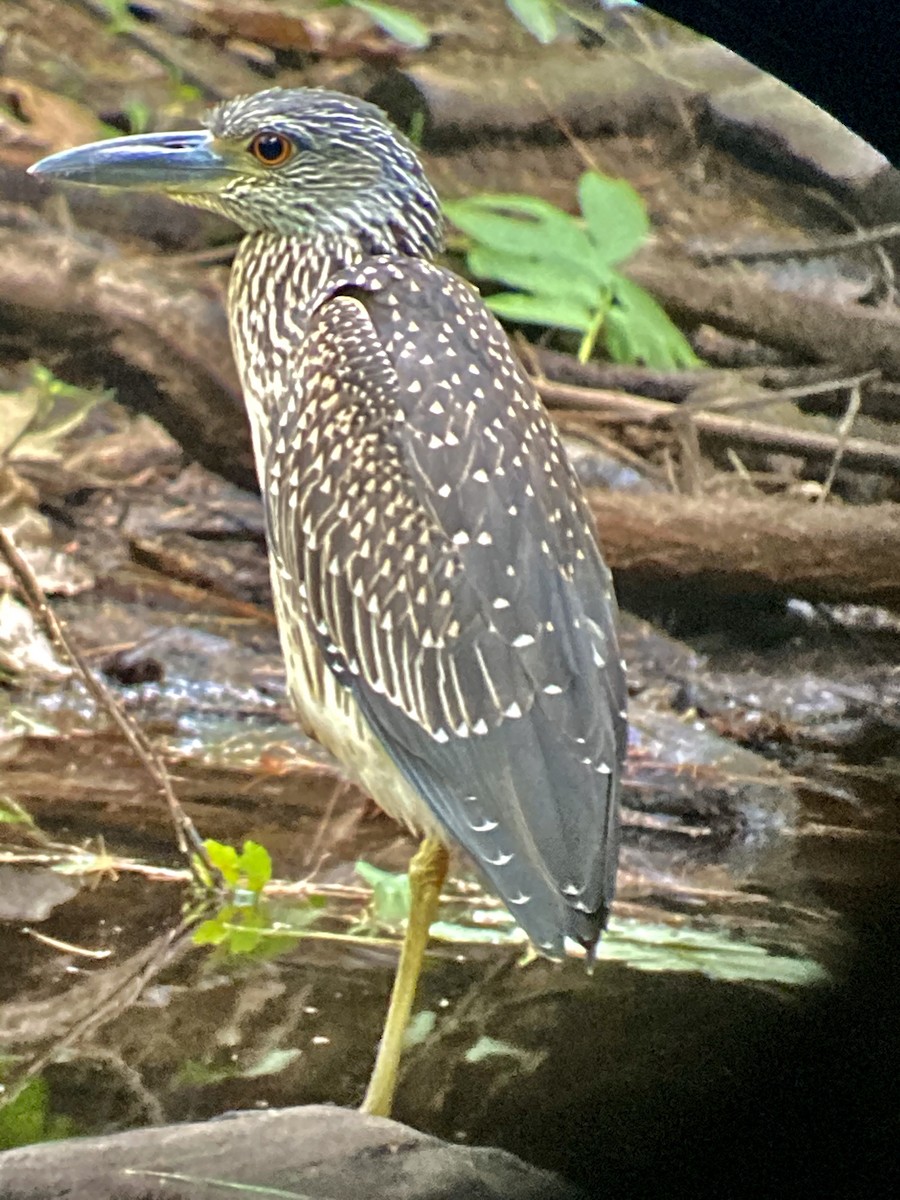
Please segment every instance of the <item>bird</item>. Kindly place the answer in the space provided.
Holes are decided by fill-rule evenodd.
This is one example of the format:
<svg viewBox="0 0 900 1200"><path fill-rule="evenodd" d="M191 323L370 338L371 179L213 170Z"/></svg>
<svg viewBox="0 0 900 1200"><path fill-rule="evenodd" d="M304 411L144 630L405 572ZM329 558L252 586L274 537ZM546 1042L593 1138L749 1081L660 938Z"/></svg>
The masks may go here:
<svg viewBox="0 0 900 1200"><path fill-rule="evenodd" d="M218 103L197 130L123 136L55 153L29 168L38 177L67 183L153 192L227 217L244 231L230 274L227 304L231 339L247 409L265 515L272 588L291 701L303 730L333 753L350 778L422 841L410 864L411 905L388 1011L362 1110L388 1116L394 1102L402 1044L453 844L465 850L539 952L557 960L577 951L592 961L614 894L618 856L620 779L626 746L626 689L612 579L597 544L591 513L561 439L501 327L472 286L437 262L445 235L441 206L416 149L377 106L325 88L270 89Z"/></svg>

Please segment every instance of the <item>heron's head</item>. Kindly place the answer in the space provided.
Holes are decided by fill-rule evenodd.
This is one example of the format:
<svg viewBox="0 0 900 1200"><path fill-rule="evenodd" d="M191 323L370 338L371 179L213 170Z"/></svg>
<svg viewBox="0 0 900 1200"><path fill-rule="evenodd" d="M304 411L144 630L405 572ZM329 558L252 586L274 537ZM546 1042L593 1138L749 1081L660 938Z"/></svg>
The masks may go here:
<svg viewBox="0 0 900 1200"><path fill-rule="evenodd" d="M440 246L442 227L439 203L412 146L375 106L343 94L324 90L275 88L222 103L208 113L203 130L123 137L82 146L47 157L30 168L32 174L66 182L113 188L162 192L183 203L220 212L249 232L268 231L297 236L350 236L364 241L372 252L397 250L413 254L431 254Z"/></svg>

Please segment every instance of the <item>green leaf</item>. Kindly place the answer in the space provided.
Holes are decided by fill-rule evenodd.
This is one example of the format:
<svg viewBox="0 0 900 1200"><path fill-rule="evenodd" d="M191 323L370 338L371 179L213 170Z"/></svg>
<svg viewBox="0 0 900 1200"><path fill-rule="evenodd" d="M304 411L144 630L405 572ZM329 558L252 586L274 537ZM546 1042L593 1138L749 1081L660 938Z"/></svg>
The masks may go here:
<svg viewBox="0 0 900 1200"><path fill-rule="evenodd" d="M213 866L218 869L226 883L232 887L236 886L241 876L237 850L231 845L221 843L212 839L208 839L203 843L209 859Z"/></svg>
<svg viewBox="0 0 900 1200"><path fill-rule="evenodd" d="M579 201L595 251L594 260L608 266L616 265L632 255L649 233L650 226L643 200L627 181L608 177L596 171L589 171L580 178L578 189Z"/></svg>
<svg viewBox="0 0 900 1200"><path fill-rule="evenodd" d="M585 231L575 218L545 201L532 197L516 195L488 194L444 204L445 213L457 227L472 238L494 250L529 258L560 260L578 267L590 266L593 258L593 246Z"/></svg>
<svg viewBox="0 0 900 1200"><path fill-rule="evenodd" d="M552 0L506 0L507 7L521 23L541 44L548 44L554 41L559 31L556 8Z"/></svg>
<svg viewBox="0 0 900 1200"><path fill-rule="evenodd" d="M129 0L101 0L109 15L109 21L106 27L106 32L113 36L133 30L136 24L136 20L129 8Z"/></svg>
<svg viewBox="0 0 900 1200"><path fill-rule="evenodd" d="M349 5L365 13L377 25L392 37L395 41L415 49L422 49L428 46L431 40L430 31L419 19L411 14L389 5L369 0L345 0Z"/></svg>
<svg viewBox="0 0 900 1200"><path fill-rule="evenodd" d="M573 300L550 296L534 296L523 293L501 293L485 298L486 305L501 318L528 324L534 324L570 330L581 333L585 332L590 328L593 317L588 307Z"/></svg>
<svg viewBox="0 0 900 1200"><path fill-rule="evenodd" d="M0 824L21 824L35 829L34 820L24 807L11 798L5 795L0 795Z"/></svg>
<svg viewBox="0 0 900 1200"><path fill-rule="evenodd" d="M288 1047L286 1048L272 1048L263 1053L261 1057L244 1069L240 1074L245 1078L258 1078L278 1074L285 1070L299 1058L303 1052L299 1048Z"/></svg>
<svg viewBox="0 0 900 1200"><path fill-rule="evenodd" d="M259 946L263 936L259 928L253 920L252 910L247 910L240 925L232 924L228 930L228 949L231 954L238 955L244 955L252 953Z"/></svg>
<svg viewBox="0 0 900 1200"><path fill-rule="evenodd" d="M604 329L605 345L615 362L640 364L657 369L666 370L695 367L702 364L684 337L657 303L647 292L623 276L614 273L612 285L613 301L607 312Z"/></svg>
<svg viewBox="0 0 900 1200"><path fill-rule="evenodd" d="M810 959L791 956L737 937L735 931L690 928L651 923L625 918L614 918L598 950L598 960L617 961L637 970L661 972L699 972L713 979L736 981L750 980L799 986L817 985L827 981L829 975L820 964Z"/></svg>
<svg viewBox="0 0 900 1200"><path fill-rule="evenodd" d="M473 241L466 258L471 275L498 281L518 290L485 298L487 306L502 319L574 331L582 335L579 359L588 359L601 335L612 360L669 369L700 364L686 340L651 296L612 269L635 252L649 233L650 225L641 196L626 182L590 170L579 181L579 198L584 218L583 222L539 198L515 195L488 194L445 205L448 218Z"/></svg>
<svg viewBox="0 0 900 1200"><path fill-rule="evenodd" d="M477 1063L497 1057L517 1059L523 1068L534 1068L539 1065L546 1053L542 1051L530 1051L522 1047L483 1034L465 1053L464 1060L470 1063Z"/></svg>
<svg viewBox="0 0 900 1200"><path fill-rule="evenodd" d="M246 881L248 889L256 894L260 893L272 878L272 864L270 855L265 847L252 841L245 841L242 852L238 860L238 866Z"/></svg>
<svg viewBox="0 0 900 1200"><path fill-rule="evenodd" d="M441 921L434 922L430 928L429 935L431 939L456 944L478 944L493 945L509 943L520 943L525 936L513 923L511 917L508 925L483 927L475 925Z"/></svg>
<svg viewBox="0 0 900 1200"><path fill-rule="evenodd" d="M123 104L123 109L129 125L129 132L133 135L149 132L153 113L149 105L137 98Z"/></svg>
<svg viewBox="0 0 900 1200"><path fill-rule="evenodd" d="M193 932L192 941L197 945L221 945L228 937L228 924L234 912L234 907L230 905L220 910L215 916L201 923Z"/></svg>
<svg viewBox="0 0 900 1200"><path fill-rule="evenodd" d="M397 926L408 918L411 900L408 875L404 873L398 874L382 870L360 859L355 865L355 870L372 889L373 895L373 909L375 918L381 923L388 926Z"/></svg>
<svg viewBox="0 0 900 1200"><path fill-rule="evenodd" d="M573 299L591 307L598 303L603 293L596 281L589 273L558 262L551 258L526 258L479 245L472 248L467 257L467 265L470 272L477 277L499 281L507 285L540 295Z"/></svg>

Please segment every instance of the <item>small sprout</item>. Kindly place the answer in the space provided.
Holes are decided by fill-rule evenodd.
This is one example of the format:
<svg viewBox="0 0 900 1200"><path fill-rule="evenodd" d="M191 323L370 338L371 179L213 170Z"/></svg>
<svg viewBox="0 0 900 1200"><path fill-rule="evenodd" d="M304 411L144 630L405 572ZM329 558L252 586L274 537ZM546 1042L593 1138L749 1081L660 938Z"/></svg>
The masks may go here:
<svg viewBox="0 0 900 1200"><path fill-rule="evenodd" d="M220 873L224 881L233 892L243 889L258 897L272 877L272 865L270 856L266 848L252 841L245 841L240 855L235 847L210 839L206 839L204 846L210 862Z"/></svg>
<svg viewBox="0 0 900 1200"><path fill-rule="evenodd" d="M4 795L0 795L0 824L24 825L31 829L36 829L35 822L27 810L11 797Z"/></svg>
<svg viewBox="0 0 900 1200"><path fill-rule="evenodd" d="M193 933L194 944L223 947L228 954L241 955L253 953L274 931L261 895L272 876L271 858L266 848L252 841L245 841L240 854L233 846L208 839L203 843L210 862L230 890L226 901L212 917L202 922ZM279 938L279 949L283 948L283 938ZM200 863L205 882L205 869Z"/></svg>
<svg viewBox="0 0 900 1200"><path fill-rule="evenodd" d="M0 459L56 460L59 456L59 442L82 422L96 404L112 397L113 393L76 387L56 378L48 369L40 365L34 365L27 385L18 392L0 392Z"/></svg>
<svg viewBox="0 0 900 1200"><path fill-rule="evenodd" d="M153 114L151 109L146 103L139 99L132 99L123 106L124 115L128 121L129 131L132 135L145 133L150 127Z"/></svg>
<svg viewBox="0 0 900 1200"><path fill-rule="evenodd" d="M105 31L110 35L115 36L133 31L136 21L130 7L130 0L102 0L103 4L110 17Z"/></svg>

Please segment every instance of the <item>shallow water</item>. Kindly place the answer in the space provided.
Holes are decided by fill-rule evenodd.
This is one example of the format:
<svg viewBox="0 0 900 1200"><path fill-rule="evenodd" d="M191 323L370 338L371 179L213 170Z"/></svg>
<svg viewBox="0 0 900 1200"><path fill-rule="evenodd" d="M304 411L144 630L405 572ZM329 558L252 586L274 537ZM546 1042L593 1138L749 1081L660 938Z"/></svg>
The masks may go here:
<svg viewBox="0 0 900 1200"><path fill-rule="evenodd" d="M836 1072L864 1075L871 1094L878 1090L869 1048L897 1045L881 1026L888 975L858 952L881 929L884 885L897 882L896 762L888 752L863 763L840 751L859 703L860 675L817 694L800 645L774 669L771 653L701 655L634 622L625 628L634 688L625 834L616 911L592 976L578 963L525 962L523 939L459 858L420 992L396 1110L397 1118L452 1139L499 1145L591 1185L595 1171L637 1195L669 1160L709 1173L708 1140L769 1138L773 1165L795 1138L810 1140L806 1108ZM117 693L167 758L176 791L203 836L239 845L248 837L269 847L277 881L265 910L268 933L242 954L196 945L180 922L192 899L165 808L134 754L104 724L79 683L58 680L11 694L3 718L3 792L38 821L40 838L21 825L0 825L7 851L0 872L5 918L0 925L0 1035L9 1087L27 1071L43 1081L36 1136L101 1132L264 1105L359 1102L370 1069L396 961L398 931L373 916L356 860L401 872L413 847L394 825L338 780L330 760L297 733L284 702L277 646L270 624L194 613L188 627L176 608L113 596L86 606L60 604L84 645L102 648L140 641L133 662L163 664L142 681L115 685ZM768 760L716 732L731 728L768 751ZM17 1125L0 1121L0 1137L14 1141ZM673 698L688 693L692 706L679 713Z"/></svg>

